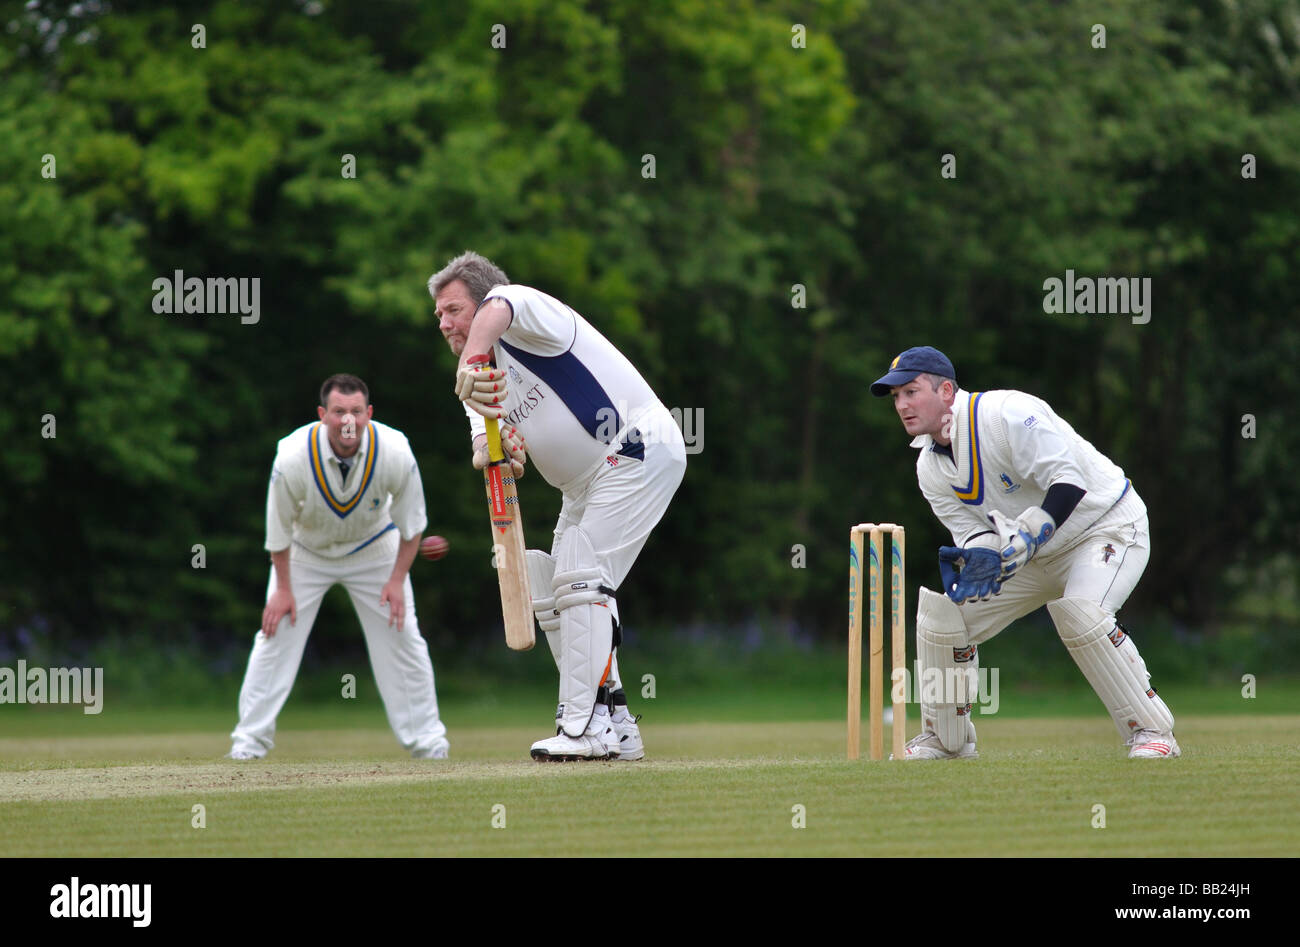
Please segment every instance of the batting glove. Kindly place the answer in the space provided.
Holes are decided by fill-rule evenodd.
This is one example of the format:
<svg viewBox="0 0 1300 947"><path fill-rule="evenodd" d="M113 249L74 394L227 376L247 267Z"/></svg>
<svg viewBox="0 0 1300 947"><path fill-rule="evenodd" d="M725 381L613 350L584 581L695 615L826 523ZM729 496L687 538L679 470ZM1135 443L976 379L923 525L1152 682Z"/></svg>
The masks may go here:
<svg viewBox="0 0 1300 947"><path fill-rule="evenodd" d="M507 392L506 374L504 370L490 367L478 368L463 366L458 369L456 377L456 393L459 399L467 404L473 410L486 418L500 419L504 414L503 405Z"/></svg>
<svg viewBox="0 0 1300 947"><path fill-rule="evenodd" d="M517 479L522 478L525 472L526 452L526 443L516 428L503 425L500 428L500 437L503 454L509 458L513 475ZM485 442L482 446L476 446L473 452L472 461L473 467L480 470L486 467L490 461L488 449Z"/></svg>

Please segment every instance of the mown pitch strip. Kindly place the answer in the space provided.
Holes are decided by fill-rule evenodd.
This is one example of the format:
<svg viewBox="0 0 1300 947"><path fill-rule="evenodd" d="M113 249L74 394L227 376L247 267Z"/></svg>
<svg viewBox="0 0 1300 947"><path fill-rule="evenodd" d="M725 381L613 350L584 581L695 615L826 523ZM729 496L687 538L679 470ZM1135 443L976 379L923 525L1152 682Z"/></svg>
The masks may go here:
<svg viewBox="0 0 1300 947"><path fill-rule="evenodd" d="M224 735L190 734L0 740L0 849L10 856L530 856L607 854L612 837L624 856L1225 856L1292 855L1300 825L1291 790L1300 771L1296 717L1189 717L1179 721L1183 759L1129 762L1104 721L1089 719L992 720L980 723L980 761L935 763L845 762L842 723L664 725L645 729L651 758L639 763L538 764L526 757L533 730L514 728L463 728L454 732L452 761L417 761L404 758L386 730L286 731L273 757L256 762L223 761Z"/></svg>

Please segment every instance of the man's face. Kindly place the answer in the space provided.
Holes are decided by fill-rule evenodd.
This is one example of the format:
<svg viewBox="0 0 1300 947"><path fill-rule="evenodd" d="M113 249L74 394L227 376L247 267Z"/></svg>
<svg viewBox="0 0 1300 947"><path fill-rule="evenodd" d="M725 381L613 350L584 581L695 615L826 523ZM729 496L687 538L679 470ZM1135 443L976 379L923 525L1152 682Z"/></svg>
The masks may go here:
<svg viewBox="0 0 1300 947"><path fill-rule="evenodd" d="M442 288L435 300L435 313L439 319L439 327L453 353L459 357L463 352L474 316L476 307L464 282L460 280L455 280Z"/></svg>
<svg viewBox="0 0 1300 947"><path fill-rule="evenodd" d="M890 388L894 406L909 436L929 434L942 444L946 444L948 439L944 434L944 429L951 415L951 407L955 394L946 383L940 385L937 391L932 388L930 380L921 375L913 380L902 385Z"/></svg>
<svg viewBox="0 0 1300 947"><path fill-rule="evenodd" d="M336 388L329 391L326 407L318 407L318 416L326 424L329 443L338 457L349 457L358 450L361 442L361 435L373 412L373 407L367 404L366 396L359 391L344 395Z"/></svg>

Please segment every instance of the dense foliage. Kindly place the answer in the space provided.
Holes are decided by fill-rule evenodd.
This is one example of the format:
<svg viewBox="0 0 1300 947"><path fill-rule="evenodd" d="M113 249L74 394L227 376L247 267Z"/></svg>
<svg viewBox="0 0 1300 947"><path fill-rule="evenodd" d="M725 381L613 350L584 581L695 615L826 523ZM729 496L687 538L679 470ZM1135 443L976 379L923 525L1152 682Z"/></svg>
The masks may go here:
<svg viewBox="0 0 1300 947"><path fill-rule="evenodd" d="M703 450L626 589L626 613L657 624L778 618L830 637L843 624L847 527L866 518L907 523L913 582L930 582L940 530L916 490L912 452L888 403L870 398L866 387L903 347L933 343L949 352L967 389L1020 387L1042 396L1126 470L1152 510L1153 558L1134 604L1201 628L1245 607L1271 614L1294 608L1300 497L1280 480L1299 450L1295 270L1300 229L1300 2L1145 0L1112 4L824 0L818 3L580 0L171 4L113 9L42 1L0 7L0 366L7 382L0 422L0 629L39 626L55 637L251 634L266 581L263 524L266 479L277 439L314 416L315 390L326 374L352 370L370 381L377 416L408 433L422 465L432 532L451 538L453 555L416 568L417 601L429 633L454 638L496 611L481 493L424 280L449 257L470 246L584 313L638 364L669 406L704 413ZM1043 281L1066 273L1151 278L1153 318L1045 314ZM152 281L174 273L261 279L261 319L154 312ZM559 498L535 476L521 484L530 540L546 546ZM194 544L206 547L206 569L192 568Z"/></svg>

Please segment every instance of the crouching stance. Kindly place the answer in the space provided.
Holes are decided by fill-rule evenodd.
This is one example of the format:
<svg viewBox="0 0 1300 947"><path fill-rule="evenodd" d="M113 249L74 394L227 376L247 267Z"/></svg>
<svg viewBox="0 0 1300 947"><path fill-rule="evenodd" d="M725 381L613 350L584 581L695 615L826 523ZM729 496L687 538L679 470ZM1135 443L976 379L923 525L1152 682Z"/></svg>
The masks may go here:
<svg viewBox="0 0 1300 947"><path fill-rule="evenodd" d="M1046 604L1062 642L1108 711L1132 759L1180 756L1171 712L1150 684L1150 676L1132 638L1115 617L1141 577L1150 555L1146 507L1121 470L1080 436L1043 401L1020 391L966 392L957 386L951 361L932 347L918 347L903 352L871 387L874 396L890 396L914 447L919 448L917 475L923 493L956 545L939 549L943 594L921 588L917 616L917 650L923 674L946 682L939 695L922 691L922 732L907 744L908 759L960 759L977 757L975 729L970 714L978 673L978 646L1019 618Z"/></svg>
<svg viewBox="0 0 1300 947"><path fill-rule="evenodd" d="M401 745L415 758L446 759L450 751L446 725L440 719L432 663L418 624L409 572L427 522L421 476L406 436L374 420L367 385L357 376L341 374L328 377L320 389L319 423L304 425L280 441L268 488L266 542L272 563L261 629L256 635L238 701L239 721L232 735L232 759L259 760L273 748L277 716L289 696L318 610L327 591L336 583L345 586L360 619L375 677L392 728Z"/></svg>
<svg viewBox="0 0 1300 947"><path fill-rule="evenodd" d="M509 283L504 271L474 252L456 258L428 281L444 336L459 360L457 391L469 415L475 467L486 463L485 417L499 418L503 448L511 455L515 476L522 476L528 457L547 483L560 490L563 500L551 551L526 551L532 605L560 673L555 735L532 744L531 755L538 760L641 759L645 754L637 720L629 714L616 654L622 638L616 594L682 480L686 466L684 441L674 419L632 364L575 310L539 290ZM467 365L470 356L490 353L493 367L478 370Z"/></svg>

